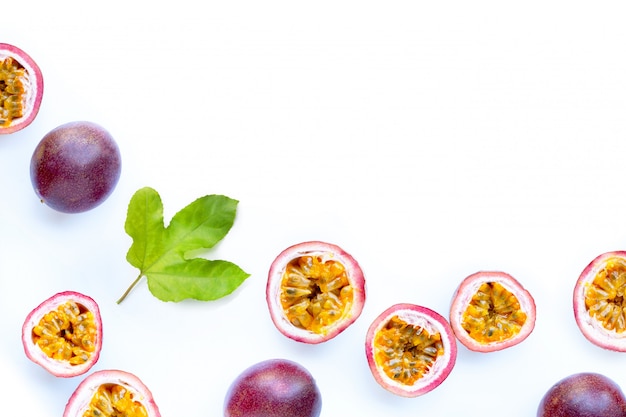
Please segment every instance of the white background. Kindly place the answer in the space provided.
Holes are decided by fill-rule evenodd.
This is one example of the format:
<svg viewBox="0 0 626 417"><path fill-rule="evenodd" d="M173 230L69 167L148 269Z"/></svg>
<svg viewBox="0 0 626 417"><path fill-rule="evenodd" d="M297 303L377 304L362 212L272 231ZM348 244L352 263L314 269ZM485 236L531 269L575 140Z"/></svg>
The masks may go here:
<svg viewBox="0 0 626 417"><path fill-rule="evenodd" d="M626 355L600 349L585 340L574 323L571 298L576 277L595 256L626 245L626 29L623 2L533 1L516 4L498 1L388 2L208 1L179 0L175 2L131 2L38 1L3 11L0 40L24 48L40 64L46 83L40 114L32 125L19 133L0 137L0 315L4 328L0 346L0 373L3 379L3 414L14 416L61 416L67 400L82 377L59 380L25 359L20 340L21 323L32 308L59 290L77 290L92 296L101 306L104 323L104 348L95 369L119 368L135 373L150 387L164 416L221 416L224 395L231 381L246 367L264 359L282 357L302 363L315 377L323 395L322 417L353 415L533 416L544 392L557 380L576 371L597 371L626 386ZM364 335L373 318L396 302L420 303L446 315L453 291L464 277L483 268L509 272L528 288L537 300L537 328L522 345L492 354L472 353L460 345L457 365L449 377L437 390L413 400L393 396L374 382L364 356ZM120 306L114 303L138 273L124 258L131 241L123 229L128 200L142 186L153 186L163 198L166 219L201 194L224 194L241 201L235 226L218 247L204 255L235 262L252 275L232 296L216 302L163 303L151 296L144 280ZM334 340L314 346L296 343L279 334L269 319L264 292L269 264L286 246L313 238L339 244L359 261L367 276L368 298L360 320ZM89 120L105 126L117 140L123 156L122 176L114 193L102 206L83 214L65 216L38 203L29 179L30 156L38 142L50 129L72 120Z"/></svg>

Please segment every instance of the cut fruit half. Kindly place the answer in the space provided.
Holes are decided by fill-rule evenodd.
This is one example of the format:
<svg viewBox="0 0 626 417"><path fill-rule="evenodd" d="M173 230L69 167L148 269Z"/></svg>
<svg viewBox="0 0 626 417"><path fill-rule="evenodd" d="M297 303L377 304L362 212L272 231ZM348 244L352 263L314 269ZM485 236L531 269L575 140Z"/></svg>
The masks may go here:
<svg viewBox="0 0 626 417"><path fill-rule="evenodd" d="M128 372L117 370L102 370L93 373L83 380L69 399L62 417L160 417L160 413L152 394L145 384L136 376Z"/></svg>
<svg viewBox="0 0 626 417"><path fill-rule="evenodd" d="M584 336L594 344L605 349L622 352L626 352L626 251L612 251L597 256L583 271L575 284L573 296L573 306L576 323Z"/></svg>
<svg viewBox="0 0 626 417"><path fill-rule="evenodd" d="M22 327L22 342L26 356L35 363L41 366L55 376L64 377L73 377L86 373L98 360L102 345L102 323L99 308L96 302L90 297L74 291L66 291L56 294L43 302L28 315Z"/></svg>
<svg viewBox="0 0 626 417"><path fill-rule="evenodd" d="M310 241L291 246L279 254L270 267L266 291L266 298L271 318L278 330L286 336L299 342L315 344L330 340L342 332L358 318L362 311L366 296L364 275L359 265L352 256L336 245L317 241Z"/></svg>
<svg viewBox="0 0 626 417"><path fill-rule="evenodd" d="M456 340L449 324L445 318L436 312L426 307L405 303L392 306L379 315L370 326L367 333L365 347L367 360L374 379L384 388L394 394L405 397L415 397L428 393L440 385L449 375L455 365L457 354Z"/></svg>
<svg viewBox="0 0 626 417"><path fill-rule="evenodd" d="M518 344L527 338L534 329L536 317L536 309L533 297L517 280L507 273L496 271L480 271L465 278L454 293L450 311L450 323L458 340L470 350L480 352L491 352L501 350Z"/></svg>
<svg viewBox="0 0 626 417"><path fill-rule="evenodd" d="M0 134L8 134L19 131L32 123L38 113L43 95L44 86L43 77L40 69L33 59L25 52L16 46L0 42Z"/></svg>

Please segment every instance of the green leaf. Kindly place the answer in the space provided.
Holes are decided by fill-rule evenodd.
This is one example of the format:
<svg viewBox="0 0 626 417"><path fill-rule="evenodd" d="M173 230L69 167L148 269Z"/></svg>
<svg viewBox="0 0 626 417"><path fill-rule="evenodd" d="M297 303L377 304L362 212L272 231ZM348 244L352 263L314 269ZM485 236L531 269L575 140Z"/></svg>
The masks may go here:
<svg viewBox="0 0 626 417"><path fill-rule="evenodd" d="M162 201L158 193L152 188L146 187L136 191L129 204L125 226L125 232L134 240L126 256L128 262L140 271L139 275L118 301L122 302L135 285L145 276L151 293L160 300L177 302L186 299L193 299L205 301L219 299L233 292L250 275L235 264L221 260L212 260L186 256L192 251L212 248L226 236L234 223L238 201L222 195L207 195L197 199L174 215L167 227L164 226Z"/></svg>

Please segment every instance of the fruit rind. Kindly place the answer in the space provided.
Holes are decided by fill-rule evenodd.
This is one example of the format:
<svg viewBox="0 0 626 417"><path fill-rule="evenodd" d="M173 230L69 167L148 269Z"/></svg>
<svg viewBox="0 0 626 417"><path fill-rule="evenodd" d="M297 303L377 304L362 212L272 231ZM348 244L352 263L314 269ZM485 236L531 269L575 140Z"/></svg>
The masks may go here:
<svg viewBox="0 0 626 417"><path fill-rule="evenodd" d="M313 376L307 369L298 363L287 359L274 358L261 361L247 368L237 376L228 389L224 401L224 417L292 417L317 417L321 414L322 402L321 393Z"/></svg>
<svg viewBox="0 0 626 417"><path fill-rule="evenodd" d="M590 262L584 269L580 275L574 287L573 298L573 309L576 323L584 337L592 343L604 349L620 352L626 352L626 332L619 333L614 330L608 330L590 315L585 305L585 298L587 287L595 278L599 271L603 269L607 262L613 259L622 259L626 264L626 251L609 251L599 255Z"/></svg>
<svg viewBox="0 0 626 417"><path fill-rule="evenodd" d="M450 310L449 320L455 335L461 344L470 350L484 353L497 351L509 348L518 344L525 340L534 330L536 318L536 307L534 299L529 291L523 287L521 283L509 274L501 271L479 271L468 276L458 286L453 295ZM506 340L484 343L474 340L462 326L462 318L465 311L472 298L482 284L487 282L498 283L515 296L519 302L521 311L526 314L526 319L518 334Z"/></svg>
<svg viewBox="0 0 626 417"><path fill-rule="evenodd" d="M307 241L288 247L279 254L271 265L268 275L266 290L266 299L272 321L278 330L284 335L293 340L309 344L316 344L328 341L341 333L354 323L361 314L366 298L366 288L364 274L357 261L348 253L337 245L320 241ZM347 270L353 289L353 301L350 310L339 320L326 328L323 333L316 333L294 326L285 315L280 303L280 288L283 274L290 261L305 255L319 255L325 259L339 261Z"/></svg>
<svg viewBox="0 0 626 417"><path fill-rule="evenodd" d="M28 359L42 367L55 376L67 378L78 376L84 374L89 371L98 360L101 351L103 330L101 317L99 307L94 299L84 294L73 291L64 291L56 294L42 302L28 314L22 327L22 342L25 353ZM88 361L82 364L72 365L68 363L52 359L45 354L33 341L32 331L46 313L55 309L70 300L82 305L88 310L93 313L97 331L94 349Z"/></svg>
<svg viewBox="0 0 626 417"><path fill-rule="evenodd" d="M113 192L120 178L122 161L119 146L108 130L94 122L84 121L73 121L58 126L47 133L40 141L33 152L30 163L30 177L35 193L40 200L52 209L64 213L80 213L91 210L105 202Z"/></svg>
<svg viewBox="0 0 626 417"><path fill-rule="evenodd" d="M146 408L148 417L160 417L160 412L151 392L145 384L135 375L126 371L114 369L96 371L85 378L78 386L67 402L63 415L63 417L81 417L88 406L91 399L98 388L104 384L113 384L122 385L130 391L135 399L140 402Z"/></svg>
<svg viewBox="0 0 626 417"><path fill-rule="evenodd" d="M0 43L0 61L8 57L11 57L18 61L26 70L28 74L35 82L30 84L30 89L25 93L27 94L26 113L21 117L5 127L0 127L0 134L10 134L19 131L23 129L32 123L38 114L43 96L44 88L44 82L41 70L35 61L24 51L18 47L7 43Z"/></svg>
<svg viewBox="0 0 626 417"><path fill-rule="evenodd" d="M457 353L456 339L448 322L443 316L430 308L409 303L400 303L392 306L381 313L372 323L367 331L365 347L366 358L373 376L377 383L390 392L399 396L412 398L423 395L437 388L450 374L456 363ZM429 372L420 379L412 386L405 385L389 377L376 363L374 341L378 332L396 315L406 322L423 328L431 334L440 334L445 354L437 358Z"/></svg>
<svg viewBox="0 0 626 417"><path fill-rule="evenodd" d="M620 386L613 380L606 376L595 372L580 372L564 377L549 388L541 399L537 409L537 417L611 417L626 416L626 400Z"/></svg>

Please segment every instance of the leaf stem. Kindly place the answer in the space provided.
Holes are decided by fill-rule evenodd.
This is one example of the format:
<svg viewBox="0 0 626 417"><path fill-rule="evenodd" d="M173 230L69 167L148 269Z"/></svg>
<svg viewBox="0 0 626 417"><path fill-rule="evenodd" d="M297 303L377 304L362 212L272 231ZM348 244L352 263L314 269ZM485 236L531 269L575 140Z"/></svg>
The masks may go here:
<svg viewBox="0 0 626 417"><path fill-rule="evenodd" d="M119 299L118 299L116 303L119 304L123 301L135 286L136 286L143 276L143 275L141 272L138 276L131 284Z"/></svg>

